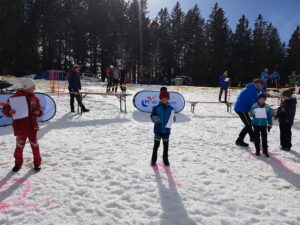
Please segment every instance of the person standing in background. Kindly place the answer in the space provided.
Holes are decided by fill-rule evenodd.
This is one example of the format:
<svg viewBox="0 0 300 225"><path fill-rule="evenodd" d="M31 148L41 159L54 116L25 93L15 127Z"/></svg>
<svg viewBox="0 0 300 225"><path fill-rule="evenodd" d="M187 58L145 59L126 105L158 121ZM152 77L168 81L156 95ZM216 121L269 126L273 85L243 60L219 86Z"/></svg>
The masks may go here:
<svg viewBox="0 0 300 225"><path fill-rule="evenodd" d="M280 74L275 70L274 70L271 76L273 84L276 89L280 87L279 80L280 82Z"/></svg>
<svg viewBox="0 0 300 225"><path fill-rule="evenodd" d="M126 75L127 73L125 69L123 68L121 68L120 73L120 87L122 92L126 92Z"/></svg>
<svg viewBox="0 0 300 225"><path fill-rule="evenodd" d="M81 97L79 92L81 89L80 72L80 68L78 65L74 65L71 70L69 74L68 79L69 87L68 87L70 95L70 104L71 112L75 112L74 107L74 101L76 97L76 99L78 103L81 108L82 112L89 112L90 110L85 108L85 106L83 105Z"/></svg>
<svg viewBox="0 0 300 225"><path fill-rule="evenodd" d="M291 88L293 88L297 85L298 81L298 78L296 74L296 71L293 71L291 75L289 77L289 84Z"/></svg>
<svg viewBox="0 0 300 225"><path fill-rule="evenodd" d="M221 98L222 98L223 91L225 91L225 98L224 102L227 102L227 97L229 84L228 71L226 71L223 73L224 74L220 76L219 81L220 89L219 98L219 102L221 102Z"/></svg>
<svg viewBox="0 0 300 225"><path fill-rule="evenodd" d="M106 72L105 70L107 82L107 87L106 92L108 93L112 92L111 91L113 80L112 76L113 72L112 73L113 69L113 65L110 65L110 67L106 68Z"/></svg>
<svg viewBox="0 0 300 225"><path fill-rule="evenodd" d="M113 81L112 86L113 86L112 88L113 92L117 93L118 86L120 77L120 72L118 68L116 67L114 67L112 73L113 77Z"/></svg>
<svg viewBox="0 0 300 225"><path fill-rule="evenodd" d="M266 69L261 73L261 78L264 82L264 84L263 89L266 94L267 92L268 85L268 81L270 78L269 72L268 68L264 68Z"/></svg>

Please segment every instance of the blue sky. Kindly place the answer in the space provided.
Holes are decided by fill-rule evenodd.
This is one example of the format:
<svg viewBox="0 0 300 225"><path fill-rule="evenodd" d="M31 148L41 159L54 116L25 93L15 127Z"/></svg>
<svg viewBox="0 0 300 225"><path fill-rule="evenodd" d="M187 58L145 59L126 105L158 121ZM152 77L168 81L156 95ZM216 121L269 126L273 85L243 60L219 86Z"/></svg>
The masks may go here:
<svg viewBox="0 0 300 225"><path fill-rule="evenodd" d="M282 41L287 42L294 31L297 25L300 25L300 0L179 0L182 8L185 12L190 9L196 4L199 6L202 17L207 19L211 12L213 6L217 1L224 10L228 19L229 24L234 32L237 22L244 13L249 20L252 27L259 13L261 13L266 21L272 22L279 31ZM150 18L154 18L157 14L161 8L166 7L170 10L173 8L177 1L178 0L148 0L148 9Z"/></svg>

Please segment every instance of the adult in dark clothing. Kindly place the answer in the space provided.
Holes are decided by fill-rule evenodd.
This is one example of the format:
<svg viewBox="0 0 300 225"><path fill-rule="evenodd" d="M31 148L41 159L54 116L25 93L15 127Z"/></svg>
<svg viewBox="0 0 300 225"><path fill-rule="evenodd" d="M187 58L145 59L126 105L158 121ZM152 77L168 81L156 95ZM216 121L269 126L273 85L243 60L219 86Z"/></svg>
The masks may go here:
<svg viewBox="0 0 300 225"><path fill-rule="evenodd" d="M118 87L120 76L120 72L118 68L116 67L114 67L113 70L113 82L112 86L113 84L113 89L112 89L116 94L117 92Z"/></svg>
<svg viewBox="0 0 300 225"><path fill-rule="evenodd" d="M121 69L120 72L120 87L122 92L126 92L126 75L127 73L125 69Z"/></svg>
<svg viewBox="0 0 300 225"><path fill-rule="evenodd" d="M108 93L112 92L111 91L113 80L112 76L113 77L112 73L113 75L113 67L112 65L108 68L106 68L106 72L104 73L106 73L107 83L107 87L106 92Z"/></svg>
<svg viewBox="0 0 300 225"><path fill-rule="evenodd" d="M78 103L81 108L82 112L89 112L90 110L85 108L85 107L82 102L81 95L80 97L79 91L81 90L80 73L80 68L78 65L74 65L71 70L68 76L68 80L69 86L68 88L70 93L70 102L71 112L75 112L74 107L74 101L76 97L76 99Z"/></svg>
<svg viewBox="0 0 300 225"><path fill-rule="evenodd" d="M293 92L290 90L285 90L282 94L284 100L282 101L281 105L278 109L278 110L275 116L275 119L279 119L280 134L280 138L281 148L283 150L289 151L292 146L291 140L292 136L291 128L292 128L294 121L296 111L297 99L292 97Z"/></svg>
<svg viewBox="0 0 300 225"><path fill-rule="evenodd" d="M245 126L244 127L241 131L237 140L236 141L236 145L247 147L250 145L246 143L245 144L244 139L247 133L250 135L250 142L254 142L255 138L254 137L254 132L252 128L252 122L249 113L254 103L256 103L260 94L262 93L262 90L264 85L264 81L261 79L257 79L252 83L246 85L245 89L242 90L237 99L234 109L242 121Z"/></svg>
<svg viewBox="0 0 300 225"><path fill-rule="evenodd" d="M224 90L225 92L225 100L223 101L227 102L227 96L229 84L229 78L226 76L228 76L228 72L226 70L223 75L220 76L219 81L220 89L219 100L221 103L221 99L223 92Z"/></svg>

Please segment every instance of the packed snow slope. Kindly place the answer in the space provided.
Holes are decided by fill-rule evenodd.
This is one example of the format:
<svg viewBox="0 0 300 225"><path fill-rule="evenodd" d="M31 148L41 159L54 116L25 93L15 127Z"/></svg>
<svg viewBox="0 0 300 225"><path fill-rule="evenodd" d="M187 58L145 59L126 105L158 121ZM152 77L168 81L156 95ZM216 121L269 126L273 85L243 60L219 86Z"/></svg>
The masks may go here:
<svg viewBox="0 0 300 225"><path fill-rule="evenodd" d="M170 144L170 160L171 166L169 170L163 167L160 158L158 168L154 169L149 166L153 143L153 125L149 119L149 114L137 111L132 104L132 97L128 97L128 115L119 114L119 104L116 97L87 96L84 102L91 111L81 116L70 112L68 95L54 96L57 106L57 114L51 121L41 124L39 135L41 151L43 158L42 170L38 173L32 171L32 155L28 142L24 151L24 165L17 174L10 173L14 164L13 153L15 146L15 138L12 133L12 127L0 127L0 225L28 225L157 225L248 225L252 224L269 225L300 225L300 114L299 105L293 129L293 147L291 153L281 151L279 147L279 129L277 121L269 134L269 147L271 154L270 159L253 157L254 147L252 143L249 148L236 147L234 142L243 125L235 113L227 113L224 104L197 104L194 115L189 111L191 106L187 103L184 111L177 115L177 122L173 125ZM187 100L216 101L218 97L218 90L188 87L179 91ZM83 85L85 91L103 92L105 85L86 81ZM133 94L142 90L159 90L160 86L130 86L129 93ZM37 91L48 92L50 87L39 86ZM239 90L231 92L231 100L235 100ZM269 104L276 105L278 100L270 99ZM174 86L168 90L177 90Z"/></svg>

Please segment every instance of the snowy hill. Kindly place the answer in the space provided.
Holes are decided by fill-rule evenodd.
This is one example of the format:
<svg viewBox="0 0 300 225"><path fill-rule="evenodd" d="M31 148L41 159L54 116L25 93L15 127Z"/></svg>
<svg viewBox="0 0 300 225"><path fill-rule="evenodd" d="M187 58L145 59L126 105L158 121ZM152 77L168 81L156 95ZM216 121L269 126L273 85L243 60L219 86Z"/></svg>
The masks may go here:
<svg viewBox="0 0 300 225"><path fill-rule="evenodd" d="M84 102L91 112L81 115L69 113L69 95L53 96L57 105L57 114L51 121L41 124L39 135L43 162L41 172L35 173L32 169L32 155L28 143L24 151L25 162L22 169L15 175L10 172L14 164L13 153L15 146L15 138L12 133L12 127L0 127L0 225L6 224L81 225L227 225L247 225L254 224L269 225L300 225L300 115L299 104L293 131L293 147L291 153L280 151L279 146L279 130L277 121L269 134L270 159L253 157L254 145L247 149L235 146L234 142L243 125L236 114L227 113L224 104L196 105L195 114L190 113L188 103L183 112L177 115L177 120L172 129L170 145L170 170L166 170L161 164L156 171L149 166L153 143L153 125L149 119L149 114L138 112L132 104L132 97L128 101L128 115L118 113L118 100L114 97L87 96ZM202 90L193 88L179 92L188 100L217 101L218 90ZM104 92L104 85L85 81L83 85L85 90ZM128 92L133 94L142 90L159 90L159 86L132 86ZM234 101L239 91L233 91L230 98ZM38 91L49 91L47 87L41 86ZM270 99L268 103L276 105L276 99ZM158 153L162 154L162 145ZM174 86L169 90L177 90Z"/></svg>

